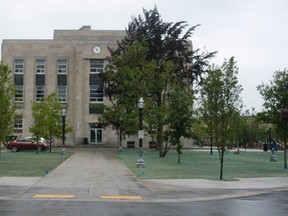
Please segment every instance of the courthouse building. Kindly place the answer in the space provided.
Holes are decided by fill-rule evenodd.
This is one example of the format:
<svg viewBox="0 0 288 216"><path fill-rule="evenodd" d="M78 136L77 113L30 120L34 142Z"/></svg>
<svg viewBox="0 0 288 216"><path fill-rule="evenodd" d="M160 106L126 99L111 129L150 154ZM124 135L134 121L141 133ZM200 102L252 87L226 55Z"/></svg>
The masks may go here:
<svg viewBox="0 0 288 216"><path fill-rule="evenodd" d="M40 100L51 93L56 92L64 109L66 109L67 115L67 121L73 128L73 132L68 134L66 140L66 145L77 146L75 145L90 144L117 147L118 143L118 138L115 131L109 128L104 130L98 121L99 115L103 110L103 104L109 103L108 99L104 97L103 82L101 75L104 71L105 66L107 62L106 58L109 54L108 47L116 48L117 41L123 39L126 33L124 31L110 30L91 30L91 26L84 26L78 30L55 30L53 40L18 40L6 39L2 41L2 61L7 64L12 70L14 83L19 91L15 98L17 105L17 113L22 114L20 118L15 118L15 135L20 136L26 136L31 135L29 128L33 121L32 117L31 102ZM123 143L123 147L138 147L137 137L126 139ZM144 147L150 147L148 138L144 140Z"/></svg>

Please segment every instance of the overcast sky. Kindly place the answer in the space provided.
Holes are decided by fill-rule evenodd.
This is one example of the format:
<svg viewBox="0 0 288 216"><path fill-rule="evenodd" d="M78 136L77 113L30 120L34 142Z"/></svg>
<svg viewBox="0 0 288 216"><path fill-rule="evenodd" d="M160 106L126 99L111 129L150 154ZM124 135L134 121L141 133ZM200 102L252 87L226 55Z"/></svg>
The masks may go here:
<svg viewBox="0 0 288 216"><path fill-rule="evenodd" d="M0 24L0 40L5 39L52 39L54 29L78 29L84 25L91 25L92 29L124 30L133 16L143 15L142 9L153 9L155 4L164 21L168 22L187 21L190 26L201 24L196 30L192 38L194 48L206 49L210 51L218 51L218 56L211 61L220 66L226 58L235 57L239 70L239 81L243 88L242 98L246 109L256 108L257 111L261 111L263 101L255 86L268 82L276 70L283 70L288 64L288 11L288 0L179 0L175 1L163 0L83 0L79 1L65 0L51 0L47 1L31 0L10 0L1 3Z"/></svg>

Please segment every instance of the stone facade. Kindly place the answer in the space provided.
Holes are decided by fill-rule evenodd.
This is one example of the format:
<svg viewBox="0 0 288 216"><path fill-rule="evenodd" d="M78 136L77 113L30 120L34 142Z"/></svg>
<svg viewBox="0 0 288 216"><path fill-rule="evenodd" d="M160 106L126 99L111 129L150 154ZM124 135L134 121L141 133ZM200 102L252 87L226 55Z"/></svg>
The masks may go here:
<svg viewBox="0 0 288 216"><path fill-rule="evenodd" d="M99 31L91 30L90 26L85 26L78 30L55 30L53 40L3 40L2 45L2 58L3 62L9 65L12 70L15 81L16 74L15 61L20 59L23 64L23 72L19 75L23 77L23 99L18 104L17 112L23 116L22 122L22 126L15 135L22 136L32 135L29 131L29 127L32 123L32 119L31 102L36 100L37 68L36 64L37 59L44 60L45 64L44 81L45 96L53 92L57 92L57 85L59 84L58 77L57 61L63 59L67 62L66 83L66 92L67 100L61 104L67 111L67 121L73 128L73 132L67 135L66 145L76 146L86 143L107 146L117 146L117 137L114 131L110 129L102 130L101 126L97 125L99 114L92 113L88 110L91 105L90 98L90 60L101 60L104 68L107 63L105 59L109 55L108 46L114 48L117 46L117 40L121 40L125 35L125 31ZM92 51L95 46L101 47L101 51L96 53ZM103 100L94 104L104 104L108 102L104 97Z"/></svg>

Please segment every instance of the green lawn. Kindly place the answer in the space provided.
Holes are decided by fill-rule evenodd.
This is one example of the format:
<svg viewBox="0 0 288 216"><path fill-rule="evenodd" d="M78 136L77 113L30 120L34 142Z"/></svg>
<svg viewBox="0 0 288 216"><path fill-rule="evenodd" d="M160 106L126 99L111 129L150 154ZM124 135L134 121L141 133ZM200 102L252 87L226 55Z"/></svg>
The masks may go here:
<svg viewBox="0 0 288 216"><path fill-rule="evenodd" d="M170 151L165 158L160 158L157 151L153 150L149 150L144 152L145 168L136 168L138 156L138 151L132 150L125 150L117 155L123 160L132 173L139 178L146 179L194 179L198 178L215 180L220 178L220 162L218 152L214 151L213 156L208 152L188 150L184 150L181 156L181 163L177 164L177 155L175 151ZM224 163L224 174L223 176L224 180L232 180L238 178L267 177L288 177L288 170L284 170L284 164L283 160L284 154L283 152L276 152L278 162L270 162L271 152L243 152L238 155L231 152L225 156Z"/></svg>
<svg viewBox="0 0 288 216"><path fill-rule="evenodd" d="M63 155L60 154L60 151L49 152L47 151L41 152L38 154L35 152L21 152L13 153L9 151L7 152L2 152L0 159L0 176L22 176L26 177L43 176L53 170L60 164L65 160L70 157L73 153L67 152Z"/></svg>

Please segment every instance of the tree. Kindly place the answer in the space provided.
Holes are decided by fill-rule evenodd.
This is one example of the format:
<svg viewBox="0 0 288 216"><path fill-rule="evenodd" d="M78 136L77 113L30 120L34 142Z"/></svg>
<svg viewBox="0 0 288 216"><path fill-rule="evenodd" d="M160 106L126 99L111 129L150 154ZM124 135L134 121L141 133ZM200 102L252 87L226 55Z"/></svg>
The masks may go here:
<svg viewBox="0 0 288 216"><path fill-rule="evenodd" d="M59 137L63 136L62 135L62 124L60 124L61 117L62 117L61 113L62 107L57 96L56 97L56 93L52 93L46 97L41 101L36 101L32 102L32 115L34 119L34 123L33 124L30 128L30 132L32 132L36 138L37 144L38 146L39 139L42 137L49 139L50 151L51 153L52 141L54 136ZM70 126L66 126L65 129L65 134L72 131L72 127Z"/></svg>
<svg viewBox="0 0 288 216"><path fill-rule="evenodd" d="M263 83L257 86L257 88L261 95L264 100L264 111L258 115L258 119L259 118L268 123L272 123L276 126L278 130L282 131L284 144L284 168L287 169L287 155L286 148L287 150L286 141L287 140L286 133L286 122L283 126L283 122L281 120L281 111L282 111L288 108L288 72L286 68L284 70L280 70L275 72L273 76L273 80L272 80L267 84Z"/></svg>
<svg viewBox="0 0 288 216"><path fill-rule="evenodd" d="M267 124L263 124L261 120L257 118L257 114L253 108L251 112L250 110L245 110L245 112L241 114L241 119L240 119L238 132L239 136L239 144L240 144L246 147L254 147L258 146L259 147L267 138Z"/></svg>
<svg viewBox="0 0 288 216"><path fill-rule="evenodd" d="M237 133L235 133L240 116L240 111L242 106L242 102L240 96L242 89L241 85L238 84L237 73L238 75L238 67L236 66L236 62L232 56L228 61L226 59L221 67L221 68L210 71L206 80L204 80L203 88L201 90L201 95L203 107L202 112L206 118L209 130L210 130L213 137L214 143L218 150L220 162L220 179L223 179L224 156L227 152L227 147L234 144L237 139Z"/></svg>
<svg viewBox="0 0 288 216"><path fill-rule="evenodd" d="M137 118L138 114L137 102L140 96L147 95L147 89L149 89L149 80L152 80L151 71L155 70L155 63L146 61L147 46L145 42L140 43L135 43L129 46L125 52L121 55L113 55L109 61L110 63L106 69L104 76L104 79L108 84L106 91L112 104L104 107L104 112L100 117L100 121L104 128L110 126L114 129L119 136L120 142L119 147L121 150L122 144L122 137L136 134L138 130L137 124L138 124ZM146 104L149 103L147 99Z"/></svg>
<svg viewBox="0 0 288 216"><path fill-rule="evenodd" d="M203 87L201 89L200 93L201 101L201 105L202 105L199 110L201 114L203 119L207 126L207 134L209 134L210 142L210 153L212 156L213 152L213 142L215 137L218 141L218 133L217 129L219 128L215 127L219 124L218 120L218 116L220 109L220 99L219 95L223 94L222 93L222 73L221 69L217 69L214 65L211 68L208 76L203 83Z"/></svg>
<svg viewBox="0 0 288 216"><path fill-rule="evenodd" d="M168 128L164 137L166 142L169 141L171 145L175 146L178 154L178 163L181 163L180 155L183 154L181 150L183 146L181 143L181 137L188 138L192 138L192 130L193 120L192 116L193 100L190 89L184 89L176 85L171 93L171 96L168 108L168 113L166 121L167 121Z"/></svg>
<svg viewBox="0 0 288 216"><path fill-rule="evenodd" d="M47 139L47 135L45 126L46 122L45 123L46 115L46 108L44 103L40 102L33 102L32 107L32 115L34 119L34 123L33 124L29 129L29 131L33 133L33 138L35 142L36 140L37 146L36 150L38 154L39 153L39 149L38 147L39 141L41 137L46 137Z"/></svg>
<svg viewBox="0 0 288 216"><path fill-rule="evenodd" d="M156 7L151 11L143 10L144 16L133 17L128 26L127 35L122 41L118 42L118 48L114 50L110 48L111 57L109 62L108 71L115 74L117 73L120 75L115 75L116 79L110 79L111 75L104 75L107 85L106 92L111 100L115 100L120 103L116 95L127 96L127 91L132 90L128 87L135 86L130 93L130 100L134 100L134 105L137 101L135 95L144 97L145 102L144 116L150 136L154 139L155 138L160 157L165 157L170 147L164 143L164 135L167 122L167 108L169 101L171 87L175 82L182 86L191 87L197 81L199 81L205 72L209 60L217 53L206 53L198 54L199 50L193 50L189 39L195 29L199 25L189 28L185 33L185 29L189 26L184 21L173 23L163 21ZM133 47L139 45L138 50L145 50L140 52L142 61L135 61L139 55L127 55ZM129 76L123 76L127 74L122 70L126 67L132 69ZM124 107L128 107L128 101ZM123 90L127 87L127 90ZM142 77L142 79L137 78Z"/></svg>
<svg viewBox="0 0 288 216"><path fill-rule="evenodd" d="M15 86L11 78L11 71L8 66L2 62L0 62L0 118L0 143L2 143L6 140L8 135L13 131L14 127L13 123L14 119L15 109L15 105L13 101L17 91L16 90ZM1 149L0 147L0 151L1 153Z"/></svg>

